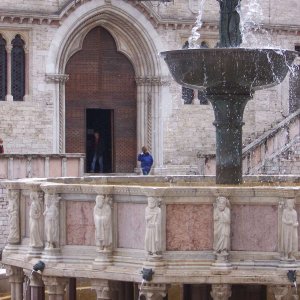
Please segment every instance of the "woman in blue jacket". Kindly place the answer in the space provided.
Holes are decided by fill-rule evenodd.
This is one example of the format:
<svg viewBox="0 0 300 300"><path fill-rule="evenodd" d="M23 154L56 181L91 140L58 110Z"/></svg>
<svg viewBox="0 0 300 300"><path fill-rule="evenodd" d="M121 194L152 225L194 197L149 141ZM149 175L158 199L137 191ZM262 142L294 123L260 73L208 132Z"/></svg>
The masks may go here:
<svg viewBox="0 0 300 300"><path fill-rule="evenodd" d="M150 172L151 168L153 164L153 159L152 155L148 152L147 147L143 146L142 149L142 153L138 155L138 161L142 162L141 163L141 166L143 174L144 175L148 175Z"/></svg>

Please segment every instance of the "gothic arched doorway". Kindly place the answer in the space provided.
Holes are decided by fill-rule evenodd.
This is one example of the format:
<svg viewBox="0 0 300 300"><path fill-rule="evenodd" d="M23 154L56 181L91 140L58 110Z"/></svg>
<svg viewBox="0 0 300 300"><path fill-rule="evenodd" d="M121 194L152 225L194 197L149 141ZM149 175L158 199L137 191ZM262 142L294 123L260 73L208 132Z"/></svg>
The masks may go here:
<svg viewBox="0 0 300 300"><path fill-rule="evenodd" d="M100 131L101 135L105 141L104 164L104 172L133 172L136 165L136 147L137 141L136 122L137 114L135 73L131 62L121 53L117 51L116 43L110 33L102 27L95 27L86 36L83 42L82 49L74 54L69 60L66 66L66 74L69 74L69 79L66 84L65 97L65 124L66 153L87 153L86 171L90 170L90 153L89 142L95 131Z"/></svg>

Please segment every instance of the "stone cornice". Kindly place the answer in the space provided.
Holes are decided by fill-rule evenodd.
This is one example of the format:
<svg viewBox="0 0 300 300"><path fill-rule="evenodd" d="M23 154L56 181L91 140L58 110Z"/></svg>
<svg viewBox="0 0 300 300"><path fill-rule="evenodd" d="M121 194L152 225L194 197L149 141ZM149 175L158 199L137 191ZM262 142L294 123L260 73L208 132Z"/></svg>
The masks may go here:
<svg viewBox="0 0 300 300"><path fill-rule="evenodd" d="M74 11L83 4L93 0L69 0L63 7L56 12L51 14L35 12L26 12L22 11L18 12L14 11L0 11L0 24L26 24L49 25L53 25L60 26L67 17ZM195 17L194 15L189 18L182 19L174 18L165 18L161 16L147 5L147 4L136 1L124 0L129 4L135 7L139 11L146 16L147 19L152 23L155 28L172 29L186 29L190 30L195 24ZM288 34L300 36L300 25L270 24L263 24L262 27L272 32L275 32L279 34ZM218 31L218 22L209 20L204 20L201 30ZM106 0L106 5L111 5L110 1Z"/></svg>

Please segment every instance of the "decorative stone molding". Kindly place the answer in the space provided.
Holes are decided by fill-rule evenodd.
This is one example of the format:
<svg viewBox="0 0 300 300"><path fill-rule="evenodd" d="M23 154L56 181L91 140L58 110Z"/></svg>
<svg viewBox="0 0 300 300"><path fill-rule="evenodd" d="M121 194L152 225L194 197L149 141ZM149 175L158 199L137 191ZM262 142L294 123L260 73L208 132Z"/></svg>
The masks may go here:
<svg viewBox="0 0 300 300"><path fill-rule="evenodd" d="M165 298L167 294L167 286L166 284L162 284L156 283L158 284L150 283L146 283L141 286L140 287L140 296L144 296L146 300L163 300L164 296Z"/></svg>
<svg viewBox="0 0 300 300"><path fill-rule="evenodd" d="M274 285L276 286L271 286L271 291L273 295L274 293L275 300L283 300L283 298L287 295L289 291L289 287L286 285Z"/></svg>
<svg viewBox="0 0 300 300"><path fill-rule="evenodd" d="M231 296L231 285L227 284L212 284L212 289L210 293L213 300L228 300Z"/></svg>
<svg viewBox="0 0 300 300"><path fill-rule="evenodd" d="M226 197L218 196L214 204L214 240L213 247L216 257L217 261L224 262L228 261L228 257L230 248L230 227L231 223L230 210L230 202Z"/></svg>
<svg viewBox="0 0 300 300"><path fill-rule="evenodd" d="M35 191L31 191L30 195L31 203L29 214L29 220L30 242L30 246L34 248L39 248L43 247L43 193L41 192Z"/></svg>
<svg viewBox="0 0 300 300"><path fill-rule="evenodd" d="M104 280L98 279L100 280L93 280L92 283L92 287L96 292L97 296L97 300L111 300L111 294L109 285L109 281L108 280Z"/></svg>
<svg viewBox="0 0 300 300"><path fill-rule="evenodd" d="M280 259L287 261L296 261L294 256L298 250L298 225L299 227L297 212L295 209L295 199L289 198L284 201L284 205L278 204L283 208L282 212L281 223L280 250L282 258Z"/></svg>
<svg viewBox="0 0 300 300"><path fill-rule="evenodd" d="M145 210L146 231L145 236L145 249L148 253L148 255L153 256L161 256L162 247L161 234L162 217L161 212L161 208L159 207L160 203L160 198L148 197L148 205Z"/></svg>
<svg viewBox="0 0 300 300"><path fill-rule="evenodd" d="M45 74L45 78L46 82L63 83L63 84L69 79L69 75L67 74Z"/></svg>
<svg viewBox="0 0 300 300"><path fill-rule="evenodd" d="M50 250L50 249L59 248L59 240L60 242L59 233L60 229L59 216L59 200L61 199L58 194L45 194L45 209L43 213L44 217L45 236L46 242L45 249Z"/></svg>
<svg viewBox="0 0 300 300"><path fill-rule="evenodd" d="M9 233L7 241L9 244L19 244L20 242L20 190L18 189L9 189L7 192L8 206L7 210L8 214Z"/></svg>
<svg viewBox="0 0 300 300"><path fill-rule="evenodd" d="M156 77L137 77L135 78L137 86L169 86L171 82L171 78L167 77L168 78Z"/></svg>

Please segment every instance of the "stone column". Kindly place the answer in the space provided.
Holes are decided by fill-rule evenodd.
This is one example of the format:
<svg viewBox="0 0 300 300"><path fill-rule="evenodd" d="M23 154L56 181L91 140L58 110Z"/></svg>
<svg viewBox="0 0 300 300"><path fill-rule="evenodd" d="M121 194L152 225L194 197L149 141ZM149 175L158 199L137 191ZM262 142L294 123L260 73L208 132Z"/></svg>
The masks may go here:
<svg viewBox="0 0 300 300"><path fill-rule="evenodd" d="M54 112L55 110L54 121L55 126L54 129L55 141L55 145L53 150L56 152L63 153L65 152L65 84L69 77L69 75L65 74L47 74L45 75L47 83L55 84L55 88L57 100L54 103Z"/></svg>
<svg viewBox="0 0 300 300"><path fill-rule="evenodd" d="M213 299L214 300L228 300L231 296L231 285L227 284L212 284L211 296Z"/></svg>
<svg viewBox="0 0 300 300"><path fill-rule="evenodd" d="M108 280L104 280L98 279L100 280L93 280L92 284L92 288L96 291L97 299L98 300L112 300L111 295L111 293L109 285L109 281Z"/></svg>
<svg viewBox="0 0 300 300"><path fill-rule="evenodd" d="M286 295L288 294L289 288L287 285L275 285L270 287L272 294L274 294L275 300L283 300Z"/></svg>
<svg viewBox="0 0 300 300"><path fill-rule="evenodd" d="M146 283L142 285L140 292L140 296L144 296L146 300L163 300L164 296L165 298L167 294L167 288L166 284L158 284L160 283L155 284L151 283Z"/></svg>
<svg viewBox="0 0 300 300"><path fill-rule="evenodd" d="M26 101L29 99L29 73L30 75L29 68L29 50L27 45L26 44L24 48L25 56L25 94L23 100Z"/></svg>
<svg viewBox="0 0 300 300"><path fill-rule="evenodd" d="M24 276L23 269L21 268L16 267L12 266L6 266L6 272L8 276L9 281L11 288L11 300L22 300L23 298L23 284Z"/></svg>
<svg viewBox="0 0 300 300"><path fill-rule="evenodd" d="M48 299L51 300L64 300L65 288L68 283L68 278L58 277L53 277L43 276L43 280L46 288L48 292Z"/></svg>
<svg viewBox="0 0 300 300"><path fill-rule="evenodd" d="M36 299L40 300L44 300L45 298L45 289L41 274L37 272L33 272L30 276L30 292L31 300L36 300Z"/></svg>
<svg viewBox="0 0 300 300"><path fill-rule="evenodd" d="M12 47L11 45L7 45L6 47L7 55L7 90L6 101L13 101L13 97L11 91L11 55Z"/></svg>

